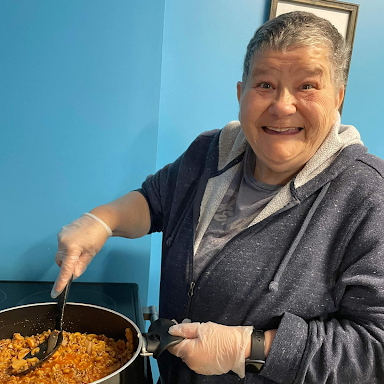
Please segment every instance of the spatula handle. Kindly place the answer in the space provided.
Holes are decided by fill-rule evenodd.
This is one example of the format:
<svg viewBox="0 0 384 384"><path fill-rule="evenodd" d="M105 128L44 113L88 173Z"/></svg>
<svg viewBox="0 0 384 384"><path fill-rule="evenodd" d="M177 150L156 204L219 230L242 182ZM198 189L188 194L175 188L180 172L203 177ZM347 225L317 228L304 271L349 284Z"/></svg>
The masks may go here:
<svg viewBox="0 0 384 384"><path fill-rule="evenodd" d="M63 320L64 314L64 307L67 301L68 294L69 290L69 288L73 280L73 275L68 282L66 286L62 292L58 297L57 309L56 316L56 330L62 331Z"/></svg>

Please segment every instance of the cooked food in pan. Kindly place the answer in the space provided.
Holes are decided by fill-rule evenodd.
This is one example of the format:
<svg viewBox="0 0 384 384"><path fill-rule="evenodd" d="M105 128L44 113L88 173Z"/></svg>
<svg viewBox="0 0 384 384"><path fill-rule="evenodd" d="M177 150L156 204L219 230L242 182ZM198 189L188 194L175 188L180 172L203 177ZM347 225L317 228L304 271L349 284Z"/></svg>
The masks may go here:
<svg viewBox="0 0 384 384"><path fill-rule="evenodd" d="M32 349L32 355L35 348L49 337L51 330L36 335L24 337L19 333L15 333L12 339L6 339L0 340L0 384L6 384L76 384L91 383L109 375L127 363L134 353L133 338L132 332L128 327L125 331L126 340L115 340L104 335L73 333L63 331L63 343L53 355L38 368L24 375L17 374L34 365L37 358L23 359Z"/></svg>

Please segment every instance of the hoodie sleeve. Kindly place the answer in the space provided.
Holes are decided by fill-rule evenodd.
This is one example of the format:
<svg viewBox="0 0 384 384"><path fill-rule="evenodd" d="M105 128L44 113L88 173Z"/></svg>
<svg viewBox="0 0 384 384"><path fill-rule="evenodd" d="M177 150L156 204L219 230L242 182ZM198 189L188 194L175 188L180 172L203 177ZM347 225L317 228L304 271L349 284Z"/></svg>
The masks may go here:
<svg viewBox="0 0 384 384"><path fill-rule="evenodd" d="M168 221L172 211L174 220L178 221L184 211L185 207L193 196L193 190L202 173L206 162L206 158L212 142L217 143L220 131L219 130L205 131L197 137L180 157L172 163L167 165L158 171L153 175L148 176L138 191L144 196L147 201L150 210L151 220L151 227L149 233L164 231L168 225ZM172 221L171 226L175 224Z"/></svg>
<svg viewBox="0 0 384 384"><path fill-rule="evenodd" d="M150 210L151 224L149 234L162 231L163 227L163 218L170 209L170 205L166 203L169 199L165 198L171 193L171 187L174 183L181 160L181 156L173 163L167 165L158 171L153 175L149 175L143 183L142 188L137 190L139 192L144 196L148 204Z"/></svg>
<svg viewBox="0 0 384 384"><path fill-rule="evenodd" d="M306 320L290 313L284 314L261 375L281 384L301 383L312 384L344 384L375 384L384 383L384 238L383 234L384 212L384 198L376 195L376 205L372 206L366 201L366 206L351 224L346 238L342 239L344 255L335 284L334 295L337 311L325 319L316 319Z"/></svg>

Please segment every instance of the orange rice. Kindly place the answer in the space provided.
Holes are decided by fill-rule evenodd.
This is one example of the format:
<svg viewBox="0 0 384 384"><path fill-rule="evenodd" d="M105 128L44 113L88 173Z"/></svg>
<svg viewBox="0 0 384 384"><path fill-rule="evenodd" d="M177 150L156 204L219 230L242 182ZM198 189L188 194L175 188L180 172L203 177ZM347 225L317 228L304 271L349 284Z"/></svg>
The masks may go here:
<svg viewBox="0 0 384 384"><path fill-rule="evenodd" d="M38 368L24 375L14 375L15 371L19 372L34 364L35 358L26 360L22 359L32 350L49 337L51 330L36 335L24 337L18 333L14 334L12 339L6 339L0 340L0 384L80 384L91 383L109 375L127 363L134 353L133 336L131 331L128 327L125 331L127 340L115 340L102 335L63 332L63 343L53 355Z"/></svg>

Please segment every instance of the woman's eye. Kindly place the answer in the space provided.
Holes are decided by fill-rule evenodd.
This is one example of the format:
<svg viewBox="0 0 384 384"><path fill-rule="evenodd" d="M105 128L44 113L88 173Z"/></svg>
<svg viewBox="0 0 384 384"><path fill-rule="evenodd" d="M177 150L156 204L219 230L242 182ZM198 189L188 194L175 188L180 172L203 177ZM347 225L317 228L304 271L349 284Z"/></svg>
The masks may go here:
<svg viewBox="0 0 384 384"><path fill-rule="evenodd" d="M306 90L314 88L314 86L310 84L304 84L303 86L302 84L302 89Z"/></svg>
<svg viewBox="0 0 384 384"><path fill-rule="evenodd" d="M263 82L263 83L258 84L258 87L265 89L271 89L272 87L270 83Z"/></svg>

